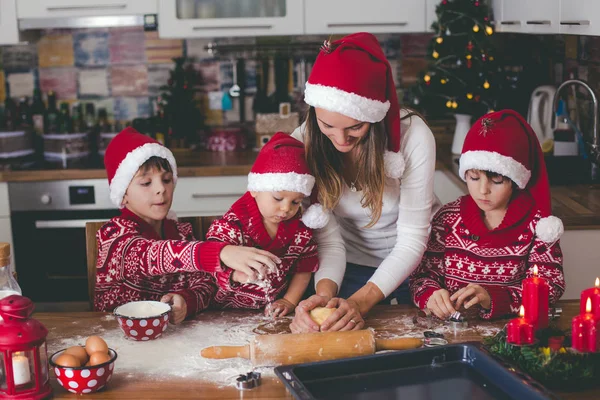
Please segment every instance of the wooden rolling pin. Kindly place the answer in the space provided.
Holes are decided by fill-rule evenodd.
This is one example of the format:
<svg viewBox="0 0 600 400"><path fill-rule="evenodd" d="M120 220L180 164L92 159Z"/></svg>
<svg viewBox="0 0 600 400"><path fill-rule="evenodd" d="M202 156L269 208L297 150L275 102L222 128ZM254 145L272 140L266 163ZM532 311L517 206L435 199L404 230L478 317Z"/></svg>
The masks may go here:
<svg viewBox="0 0 600 400"><path fill-rule="evenodd" d="M417 338L375 339L373 330L354 331L272 335L259 335L254 337L250 344L241 346L216 346L204 348L200 354L206 358L219 359L234 358L239 357L249 359L254 366L271 366L295 364L353 357L373 354L377 351L384 350L400 350L417 348L422 346L422 340Z"/></svg>

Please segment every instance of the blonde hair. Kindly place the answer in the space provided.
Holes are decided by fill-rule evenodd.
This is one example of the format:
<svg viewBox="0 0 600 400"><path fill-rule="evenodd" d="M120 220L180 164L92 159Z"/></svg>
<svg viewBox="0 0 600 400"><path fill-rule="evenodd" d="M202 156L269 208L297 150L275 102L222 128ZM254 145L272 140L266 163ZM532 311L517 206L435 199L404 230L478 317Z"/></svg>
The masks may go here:
<svg viewBox="0 0 600 400"><path fill-rule="evenodd" d="M315 184L319 197L319 201L324 208L330 210L336 207L343 193L343 173L344 165L342 155L334 146L329 138L322 133L318 125L315 109L311 106L307 113L305 129L305 143L307 163L316 180ZM381 216L386 177L384 163L384 153L387 148L387 135L383 121L372 124L368 132L357 144L359 148L357 163L360 169L355 184L362 189L361 207L370 209L371 220L364 228L369 228L376 224ZM402 120L418 114L410 111Z"/></svg>

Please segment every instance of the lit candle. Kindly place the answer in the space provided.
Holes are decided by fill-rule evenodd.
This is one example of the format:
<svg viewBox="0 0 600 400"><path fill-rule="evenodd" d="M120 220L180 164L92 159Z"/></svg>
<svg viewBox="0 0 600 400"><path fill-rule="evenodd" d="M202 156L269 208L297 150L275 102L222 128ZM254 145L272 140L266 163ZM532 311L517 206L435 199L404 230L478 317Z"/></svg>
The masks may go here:
<svg viewBox="0 0 600 400"><path fill-rule="evenodd" d="M521 305L519 314L521 318L516 318L511 320L507 325L507 342L512 344L523 345L528 345L534 343L534 328L533 324L529 322L525 316L525 310L523 305Z"/></svg>
<svg viewBox="0 0 600 400"><path fill-rule="evenodd" d="M572 321L572 348L580 352L597 352L600 347L600 337L597 332L600 328L600 319L596 319L591 312L591 300L589 297L586 302L586 313L575 316Z"/></svg>
<svg viewBox="0 0 600 400"><path fill-rule="evenodd" d="M29 362L28 358L21 353L15 353L12 358L12 363L14 383L15 386L26 384L31 381Z"/></svg>
<svg viewBox="0 0 600 400"><path fill-rule="evenodd" d="M580 307L580 314L586 314L586 305L587 299L591 300L591 312L596 319L600 319L600 279L597 277L595 281L595 287L583 290L581 294Z"/></svg>
<svg viewBox="0 0 600 400"><path fill-rule="evenodd" d="M522 299L523 305L527 312L526 316L527 320L533 324L535 330L546 328L548 324L549 294L549 285L546 280L538 276L538 269L537 265L534 265L533 270L533 277L524 279L522 283Z"/></svg>

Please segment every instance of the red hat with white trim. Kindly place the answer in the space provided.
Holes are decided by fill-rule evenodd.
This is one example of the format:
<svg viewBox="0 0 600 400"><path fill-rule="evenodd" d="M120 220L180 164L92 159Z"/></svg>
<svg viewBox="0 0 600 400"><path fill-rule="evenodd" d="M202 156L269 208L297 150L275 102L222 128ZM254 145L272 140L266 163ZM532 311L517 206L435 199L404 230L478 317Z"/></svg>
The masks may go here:
<svg viewBox="0 0 600 400"><path fill-rule="evenodd" d="M261 150L248 176L248 190L258 192L286 191L302 193L309 198L312 194L315 182L315 178L311 173L305 159L304 144L286 133L277 132ZM308 228L322 228L328 222L328 216L320 204L312 204L303 214L302 220Z"/></svg>
<svg viewBox="0 0 600 400"><path fill-rule="evenodd" d="M121 208L124 195L131 181L138 171L141 166L150 158L154 156L166 159L169 163L171 167L173 175L173 182L176 183L177 179L177 167L175 159L171 151L167 148L155 140L147 136L142 134L130 127L123 130L112 139L107 147L104 158L104 162L109 182L110 198L114 205Z"/></svg>
<svg viewBox="0 0 600 400"><path fill-rule="evenodd" d="M482 116L471 128L465 139L460 160L459 174L462 179L466 180L465 173L471 169L494 172L510 179L522 190L527 190L533 198L543 217L536 226L536 233L541 240L551 243L558 240L564 231L562 221L558 218L551 215L551 199L549 182L542 150L536 135L532 128L520 114L513 110L502 110Z"/></svg>

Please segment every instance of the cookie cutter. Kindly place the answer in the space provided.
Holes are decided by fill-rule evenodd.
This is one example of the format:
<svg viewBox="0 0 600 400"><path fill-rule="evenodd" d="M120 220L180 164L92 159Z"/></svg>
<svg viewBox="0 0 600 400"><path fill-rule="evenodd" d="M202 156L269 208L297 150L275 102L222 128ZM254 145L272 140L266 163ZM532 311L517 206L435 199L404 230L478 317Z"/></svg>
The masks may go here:
<svg viewBox="0 0 600 400"><path fill-rule="evenodd" d="M448 341L445 339L437 337L428 337L430 338L425 338L423 342L425 347L434 347L438 346L447 345Z"/></svg>
<svg viewBox="0 0 600 400"><path fill-rule="evenodd" d="M242 390L246 390L255 388L261 385L261 373L252 371L246 374L241 374L236 378L236 382L235 384L237 389Z"/></svg>
<svg viewBox="0 0 600 400"><path fill-rule="evenodd" d="M456 335L460 330L465 329L468 327L468 322L461 316L457 317L459 318L450 318L447 322L450 327L453 334Z"/></svg>
<svg viewBox="0 0 600 400"><path fill-rule="evenodd" d="M440 333L433 331L429 330L424 332L424 337L427 338L439 338L443 339L444 337L445 336L441 333Z"/></svg>

